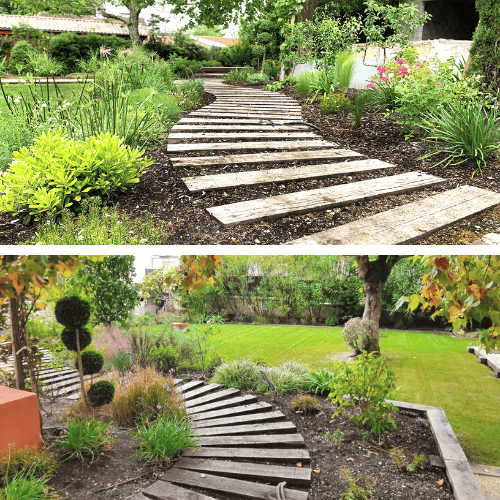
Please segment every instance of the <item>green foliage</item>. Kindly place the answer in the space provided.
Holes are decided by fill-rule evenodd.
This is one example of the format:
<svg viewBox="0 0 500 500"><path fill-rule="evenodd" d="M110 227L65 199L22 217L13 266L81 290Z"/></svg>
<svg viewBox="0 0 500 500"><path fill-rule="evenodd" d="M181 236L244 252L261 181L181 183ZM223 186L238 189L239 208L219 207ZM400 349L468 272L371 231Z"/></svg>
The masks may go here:
<svg viewBox="0 0 500 500"><path fill-rule="evenodd" d="M477 0L476 7L480 18L479 23L474 32L473 39L473 43L470 50L471 63L470 70L471 73L478 73L483 75L488 86L493 89L499 88L500 83L500 51L498 50L500 26L500 6L496 0Z"/></svg>
<svg viewBox="0 0 500 500"><path fill-rule="evenodd" d="M199 61L194 60L190 60L184 57L175 56L177 57L171 57L169 61L172 71L177 78L191 78L195 74L196 74L201 67L218 67L222 64L218 61L201 60Z"/></svg>
<svg viewBox="0 0 500 500"><path fill-rule="evenodd" d="M28 54L29 68L35 76L49 76L62 75L64 67L60 62L51 57L45 52L40 53L38 52L32 52Z"/></svg>
<svg viewBox="0 0 500 500"><path fill-rule="evenodd" d="M16 474L25 474L32 470L34 477L50 477L57 470L58 463L54 455L49 449L45 447L41 450L36 447L27 447L20 449L11 449L8 454L0 457L0 483L11 481Z"/></svg>
<svg viewBox="0 0 500 500"><path fill-rule="evenodd" d="M54 311L57 321L64 326L70 328L80 328L87 324L90 318L91 312L91 305L88 301L84 300L77 296L69 296L61 299L56 303Z"/></svg>
<svg viewBox="0 0 500 500"><path fill-rule="evenodd" d="M121 374L125 373L126 371L131 369L134 361L134 357L132 353L126 352L119 352L109 358L109 364L112 369L117 371Z"/></svg>
<svg viewBox="0 0 500 500"><path fill-rule="evenodd" d="M443 108L432 111L426 115L424 123L420 124L420 128L426 133L426 146L432 151L425 155L421 159L437 154L446 154L444 158L433 166L445 163L445 167L450 164L459 165L470 159L475 161L477 165L477 171L481 172L481 165L486 166L486 159L498 155L500 151L500 115L496 108L488 109L482 101L477 100L464 103L453 101Z"/></svg>
<svg viewBox="0 0 500 500"><path fill-rule="evenodd" d="M393 462L399 469L403 469L408 472L412 472L419 468L421 469L425 468L425 455L415 455L411 461L404 453L404 450L401 448L393 448L389 452Z"/></svg>
<svg viewBox="0 0 500 500"><path fill-rule="evenodd" d="M361 124L362 117L365 107L367 101L366 97L366 93L362 92L356 92L354 100L353 113L353 126L358 128Z"/></svg>
<svg viewBox="0 0 500 500"><path fill-rule="evenodd" d="M338 82L339 89L344 92L345 92L349 89L351 81L354 75L355 71L356 59L356 55L350 50L344 50L338 53L336 57L335 66L336 75Z"/></svg>
<svg viewBox="0 0 500 500"><path fill-rule="evenodd" d="M25 211L36 218L46 215L60 213L62 209L70 206L93 194L105 196L115 191L125 191L129 185L139 182L141 174L153 162L142 157L143 151L123 145L123 140L109 133L100 133L83 141L76 141L68 138L61 129L40 135L30 149L24 148L14 154L15 160L11 165L10 171L1 178L0 189L5 193L0 202L2 210L16 213Z"/></svg>
<svg viewBox="0 0 500 500"><path fill-rule="evenodd" d="M325 320L325 324L329 326L336 326L338 323L339 325L339 320L337 316L330 316Z"/></svg>
<svg viewBox="0 0 500 500"><path fill-rule="evenodd" d="M159 58L166 60L173 59L179 57L189 60L193 60L198 61L203 59L203 53L204 55L203 47L199 44L189 39L181 43L163 43L160 39L153 37L143 45L146 49L157 54ZM183 74L183 78L187 75Z"/></svg>
<svg viewBox="0 0 500 500"><path fill-rule="evenodd" d="M197 448L198 437L193 436L190 421L186 418L171 416L165 418L161 418L153 422L143 421L137 426L137 433L136 435L139 440L139 448L135 455L141 460L145 460L146 463L153 462L160 462L170 464L173 458L177 456L179 452L186 448Z"/></svg>
<svg viewBox="0 0 500 500"><path fill-rule="evenodd" d="M189 80L185 82L184 82L179 85L179 88L180 92L185 93L190 92L194 92L200 95L201 96L204 92L204 82L199 80Z"/></svg>
<svg viewBox="0 0 500 500"><path fill-rule="evenodd" d="M302 71L297 78L297 81L295 85L295 89L301 98L306 98L312 90L312 81L314 77L314 72L310 71Z"/></svg>
<svg viewBox="0 0 500 500"><path fill-rule="evenodd" d="M93 306L94 320L97 324L102 322L108 325L114 321L125 322L130 316L138 302L137 287L134 283L133 279L135 275L134 256L128 255L106 256L102 261L96 262L88 261L85 266L80 269L77 276L80 283L92 302Z"/></svg>
<svg viewBox="0 0 500 500"><path fill-rule="evenodd" d="M45 478L37 477L36 465L25 471L18 472L10 481L6 483L4 488L0 490L0 500L50 500L56 498L52 489L46 485L49 479L50 478Z"/></svg>
<svg viewBox="0 0 500 500"><path fill-rule="evenodd" d="M347 492L341 494L341 499L348 500L367 500L374 494L375 490L376 481L371 478L367 475L359 474L354 479L349 473L348 469L341 469L342 476L349 486Z"/></svg>
<svg viewBox="0 0 500 500"><path fill-rule="evenodd" d="M97 373L103 368L104 364L104 358L103 353L93 350L82 351L81 356L82 366L84 375L89 375ZM78 363L76 360L75 367L78 370Z"/></svg>
<svg viewBox="0 0 500 500"><path fill-rule="evenodd" d="M334 375L330 371L325 368L321 368L318 372L310 372L309 377L307 388L312 391L316 393L324 396L330 393L334 378Z"/></svg>
<svg viewBox="0 0 500 500"><path fill-rule="evenodd" d="M344 439L344 435L342 431L339 429L337 429L333 432L326 432L325 437L328 441L330 441L336 445L341 445Z"/></svg>
<svg viewBox="0 0 500 500"><path fill-rule="evenodd" d="M43 221L38 227L38 231L32 242L47 245L155 245L161 243L163 237L162 232L165 223L161 220L156 226L148 212L144 221L139 218L131 219L125 214L120 214L115 206L102 208L100 198L95 197L82 200L81 211L77 216L68 209L62 209L62 217L57 219L53 217Z"/></svg>
<svg viewBox="0 0 500 500"><path fill-rule="evenodd" d="M90 402L94 406L102 406L111 403L114 397L115 391L115 384L107 380L101 380L94 384L92 384L87 392L87 396ZM82 354L82 363L83 361L83 353Z"/></svg>
<svg viewBox="0 0 500 500"><path fill-rule="evenodd" d="M65 436L59 439L54 443L54 447L59 448L63 454L64 460L68 460L74 457L79 458L82 462L86 462L85 457L90 457L90 463L94 462L95 458L98 457L103 448L111 444L114 440L109 433L109 429L112 423L105 423L98 419L91 418L86 420L74 419L70 420L67 424L67 432Z"/></svg>
<svg viewBox="0 0 500 500"><path fill-rule="evenodd" d="M12 49L9 61L9 71L14 74L21 74L25 72L29 67L29 60L30 56L35 50L29 42L22 40L16 43Z"/></svg>
<svg viewBox="0 0 500 500"><path fill-rule="evenodd" d="M33 144L34 134L24 122L15 120L4 119L2 114L2 118L0 121L0 135L1 139L0 146L0 171L6 171L13 159L13 153L24 147L28 147Z"/></svg>
<svg viewBox="0 0 500 500"><path fill-rule="evenodd" d="M324 94L320 99L320 104L319 106L322 114L336 114L343 111L351 111L351 102L347 97L342 94L336 93Z"/></svg>
<svg viewBox="0 0 500 500"><path fill-rule="evenodd" d="M129 105L137 109L142 107L146 113L157 117L167 126L176 121L182 110L178 105L174 96L166 94L159 93L152 89L146 88L138 89L131 92L128 98L128 105Z"/></svg>
<svg viewBox="0 0 500 500"><path fill-rule="evenodd" d="M223 80L229 83L240 83L246 81L249 76L253 73L253 70L250 66L249 68L237 69L232 70L224 75Z"/></svg>
<svg viewBox="0 0 500 500"><path fill-rule="evenodd" d="M67 328L67 327L62 330L61 336L61 340L66 348L71 351L77 352L76 333L73 327ZM91 332L87 328L83 327L78 327L79 337L80 349L83 350L91 344Z"/></svg>
<svg viewBox="0 0 500 500"><path fill-rule="evenodd" d="M257 73L253 73L249 75L248 75L246 79L246 81L253 84L262 83L268 82L270 78L267 74L263 73L264 74Z"/></svg>
<svg viewBox="0 0 500 500"><path fill-rule="evenodd" d="M218 359L215 352L219 344L213 344L213 337L220 335L220 328L214 323L209 320L207 324L197 327L191 327L190 331L191 343L193 347L192 356L195 362L196 362L203 374L216 364L218 364Z"/></svg>
<svg viewBox="0 0 500 500"><path fill-rule="evenodd" d="M399 411L396 407L385 400L392 397L396 389L395 382L395 374L388 368L386 357L375 357L375 353L368 353L364 352L358 356L360 360L352 363L338 362L335 365L334 378L329 396L333 403L338 405L337 410L332 417L333 418L341 413L346 406L358 407L359 414L351 417L354 422L363 426L369 427L371 432L378 434L385 433L390 426L397 428L390 414ZM348 399L343 398L348 395Z"/></svg>
<svg viewBox="0 0 500 500"><path fill-rule="evenodd" d="M232 46L227 47L223 47L220 53L220 59L223 65L227 67L242 67L251 65L253 60L253 54L252 47L246 44L237 44Z"/></svg>
<svg viewBox="0 0 500 500"><path fill-rule="evenodd" d="M358 353L362 350L366 350L367 348L374 340L379 338L379 325L374 321L357 317L351 319L344 325L343 338L345 343L357 353Z"/></svg>
<svg viewBox="0 0 500 500"><path fill-rule="evenodd" d="M311 396L307 395L299 395L292 401L291 406L294 411L299 411L305 414L313 414L318 412L318 403L317 399Z"/></svg>

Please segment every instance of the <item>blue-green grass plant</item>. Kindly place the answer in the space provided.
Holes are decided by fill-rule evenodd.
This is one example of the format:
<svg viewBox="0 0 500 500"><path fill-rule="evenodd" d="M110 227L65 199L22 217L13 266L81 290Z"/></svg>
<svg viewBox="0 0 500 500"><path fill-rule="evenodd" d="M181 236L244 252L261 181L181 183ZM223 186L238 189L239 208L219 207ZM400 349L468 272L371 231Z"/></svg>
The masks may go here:
<svg viewBox="0 0 500 500"><path fill-rule="evenodd" d="M350 50L345 50L338 53L336 59L336 63L335 70L336 76L338 83L338 87L342 92L346 92L349 88L353 77L355 72L356 60L356 55Z"/></svg>

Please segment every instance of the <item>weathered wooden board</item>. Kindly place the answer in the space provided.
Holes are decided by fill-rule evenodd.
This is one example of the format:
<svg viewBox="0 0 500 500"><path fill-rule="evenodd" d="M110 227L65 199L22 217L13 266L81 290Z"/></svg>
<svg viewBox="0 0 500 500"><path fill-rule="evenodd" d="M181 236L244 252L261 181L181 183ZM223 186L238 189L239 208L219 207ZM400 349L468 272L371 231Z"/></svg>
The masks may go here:
<svg viewBox="0 0 500 500"><path fill-rule="evenodd" d="M170 130L171 132L183 132L200 131L204 130L209 131L257 131L274 132L311 130L311 128L305 125L283 125L279 126L267 125L262 125L258 122L254 125L250 124L246 125L229 124L225 125L201 124L203 125L175 125Z"/></svg>
<svg viewBox="0 0 500 500"><path fill-rule="evenodd" d="M213 106L214 104L225 105L241 105L248 106L246 105L255 106L292 106L301 109L301 106L295 101L282 99L268 98L263 99L259 98L238 98L232 97L228 98L222 97L218 97L216 101L208 106Z"/></svg>
<svg viewBox="0 0 500 500"><path fill-rule="evenodd" d="M276 497L276 487L274 486L256 483L206 474L203 478L199 473L176 468L172 468L165 473L160 480L167 481L182 485L187 485L232 495L236 495L242 498L246 498L258 500L270 500ZM286 488L285 495L287 500L308 500L308 493Z"/></svg>
<svg viewBox="0 0 500 500"><path fill-rule="evenodd" d="M467 461L450 461L446 461L446 474L451 484L455 500L485 500L485 498L482 494L479 486Z"/></svg>
<svg viewBox="0 0 500 500"><path fill-rule="evenodd" d="M287 150L300 149L317 148L334 147L332 142L320 140L313 140L291 141L274 141L276 142L267 141L228 143L206 143L184 144L169 144L166 150L170 153L176 152L178 153L196 151L224 151L222 150L232 151L256 149L282 149Z"/></svg>
<svg viewBox="0 0 500 500"><path fill-rule="evenodd" d="M197 406L201 406L217 401L234 397L241 394L241 390L232 388L220 391L205 396L190 400L185 403L185 408L193 408Z"/></svg>
<svg viewBox="0 0 500 500"><path fill-rule="evenodd" d="M470 464L471 469L473 472L475 474L488 476L500 478L500 467L491 466L474 464Z"/></svg>
<svg viewBox="0 0 500 500"><path fill-rule="evenodd" d="M215 165L246 164L280 163L302 161L307 161L319 159L337 160L363 156L362 155L350 150L332 148L332 149L312 151L297 151L289 152L249 154L199 157L193 157L171 158L172 163L176 167L207 166Z"/></svg>
<svg viewBox="0 0 500 500"><path fill-rule="evenodd" d="M321 137L316 134L308 131L302 132L292 132L288 133L284 132L262 132L240 133L214 133L210 132L204 133L169 133L168 138L168 143L171 144L180 142L186 140L221 139L231 140L250 139L262 140L277 139L317 139Z"/></svg>
<svg viewBox="0 0 500 500"><path fill-rule="evenodd" d="M188 116L179 120L179 124L210 124L219 125L228 124L241 125L245 124L272 125L270 124L280 125L289 124L290 121L301 122L302 118L295 120L291 120L286 118L282 119L269 119L268 117L256 118L238 118L240 119L205 117L200 117L196 118Z"/></svg>
<svg viewBox="0 0 500 500"><path fill-rule="evenodd" d="M204 107L203 109L218 112L220 111L225 112L238 112L251 113L255 112L262 113L284 113L295 112L295 114L300 114L301 108L296 106L288 105L290 106L280 105L270 105L266 106L262 105L237 105L217 104L213 104Z"/></svg>
<svg viewBox="0 0 500 500"><path fill-rule="evenodd" d="M287 485L310 487L311 483L311 469L307 468L240 462L232 462L216 460L211 460L183 457L175 464L175 468L183 469L224 476L225 477L235 477L239 479L256 479L275 484L286 481Z"/></svg>
<svg viewBox="0 0 500 500"><path fill-rule="evenodd" d="M439 185L446 181L441 178L417 172L411 172L403 174L317 189L292 193L209 208L208 212L222 224L227 226L273 219L285 216L307 213L345 205L377 198L381 196L399 194L421 188Z"/></svg>
<svg viewBox="0 0 500 500"><path fill-rule="evenodd" d="M291 422L285 421L281 422L270 422L253 424L211 427L197 428L193 429L194 434L200 436L211 436L234 435L244 435L246 436L255 434L274 433L292 433L297 431L296 426Z"/></svg>
<svg viewBox="0 0 500 500"><path fill-rule="evenodd" d="M201 428L210 427L233 426L237 424L252 424L262 422L285 419L285 415L279 411L262 411L264 412L236 416L234 415L224 418L213 419L197 421L192 422L192 428L198 429Z"/></svg>
<svg viewBox="0 0 500 500"><path fill-rule="evenodd" d="M143 498L151 498L155 500L215 500L214 498L198 493L194 491L185 489L170 483L163 481L157 481L144 490L142 492L148 496Z"/></svg>
<svg viewBox="0 0 500 500"><path fill-rule="evenodd" d="M335 228L314 234L286 243L296 245L393 245L413 243L441 229L482 211L500 204L500 194L479 188L468 186L463 186L378 214Z"/></svg>
<svg viewBox="0 0 500 500"><path fill-rule="evenodd" d="M212 411L194 415L191 418L194 424L203 421L217 419L225 417L246 414L251 414L257 412L265 411L266 412L272 410L272 405L265 402L260 402L246 405L240 405L235 407Z"/></svg>
<svg viewBox="0 0 500 500"><path fill-rule="evenodd" d="M197 389L193 390L184 395L184 400L186 401L197 398L212 392L220 388L220 384L207 384Z"/></svg>
<svg viewBox="0 0 500 500"><path fill-rule="evenodd" d="M194 380L180 386L176 388L176 392L179 393L184 393L204 385L204 382L200 380Z"/></svg>
<svg viewBox="0 0 500 500"><path fill-rule="evenodd" d="M250 113L232 113L228 112L226 113L222 112L218 113L209 111L205 111L201 110L192 112L188 115L191 117L222 118L232 118L236 119L247 118L261 118L270 119L293 120L301 121L302 117L296 114L272 113L267 112L263 112L262 114L254 112Z"/></svg>
<svg viewBox="0 0 500 500"><path fill-rule="evenodd" d="M210 175L182 178L190 192L196 192L225 189L242 186L251 186L261 184L268 184L276 182L288 182L316 178L333 177L353 173L368 172L392 168L396 166L379 160L369 159L349 162L326 164L274 169Z"/></svg>
<svg viewBox="0 0 500 500"><path fill-rule="evenodd" d="M223 446L230 447L241 446L245 447L258 446L268 446L272 445L281 446L296 446L304 445L304 440L301 434L268 434L264 435L232 436L214 436L200 437L197 444L201 447L212 446Z"/></svg>
<svg viewBox="0 0 500 500"><path fill-rule="evenodd" d="M237 406L241 404L250 403L257 401L257 397L253 395L245 395L242 396L204 405L186 409L186 413L191 415L200 413L205 412L210 412L214 410L218 410L230 407Z"/></svg>
<svg viewBox="0 0 500 500"><path fill-rule="evenodd" d="M256 448L249 448L241 447L235 448L213 447L204 447L206 448L195 450L185 450L183 453L184 456L201 458L210 458L239 459L281 462L310 462L310 457L309 452L305 449L299 449L287 448L286 450L280 449Z"/></svg>

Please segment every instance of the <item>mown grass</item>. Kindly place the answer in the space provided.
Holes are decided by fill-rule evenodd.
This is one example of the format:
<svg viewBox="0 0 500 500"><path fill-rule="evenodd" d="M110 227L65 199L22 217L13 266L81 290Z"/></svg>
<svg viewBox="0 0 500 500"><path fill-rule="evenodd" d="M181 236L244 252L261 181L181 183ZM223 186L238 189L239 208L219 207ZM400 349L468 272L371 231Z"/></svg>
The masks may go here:
<svg viewBox="0 0 500 500"><path fill-rule="evenodd" d="M493 377L491 369L478 363L475 356L465 351L471 340L453 338L447 335L401 331L381 331L381 351L388 359L391 368L396 373L399 389L397 400L443 407L454 431L470 461L500 466L500 435L498 431L498 409L500 405L500 380ZM213 338L214 345L221 341L217 352L228 360L243 356L250 357L271 365L276 365L287 359L297 360L307 364L314 370L331 367L335 357L348 352L342 338L342 328L269 325L221 325L220 338Z"/></svg>

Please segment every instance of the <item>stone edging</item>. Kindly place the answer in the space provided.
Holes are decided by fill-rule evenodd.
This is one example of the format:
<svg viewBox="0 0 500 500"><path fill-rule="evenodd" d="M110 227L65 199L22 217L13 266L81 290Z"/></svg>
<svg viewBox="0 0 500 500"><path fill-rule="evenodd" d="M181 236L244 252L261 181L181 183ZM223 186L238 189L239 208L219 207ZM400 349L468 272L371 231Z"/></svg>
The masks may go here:
<svg viewBox="0 0 500 500"><path fill-rule="evenodd" d="M469 463L450 425L443 409L438 407L388 400L402 410L412 411L426 417L429 421L430 426L438 447L440 455L444 462L447 476L449 480L453 490L455 500L485 500L484 496L481 492Z"/></svg>
<svg viewBox="0 0 500 500"><path fill-rule="evenodd" d="M467 352L474 354L477 356L479 362L488 366L493 371L493 375L497 378L500 378L500 366L491 359L489 359L487 354L481 352L482 348L475 346L470 346L467 348Z"/></svg>

